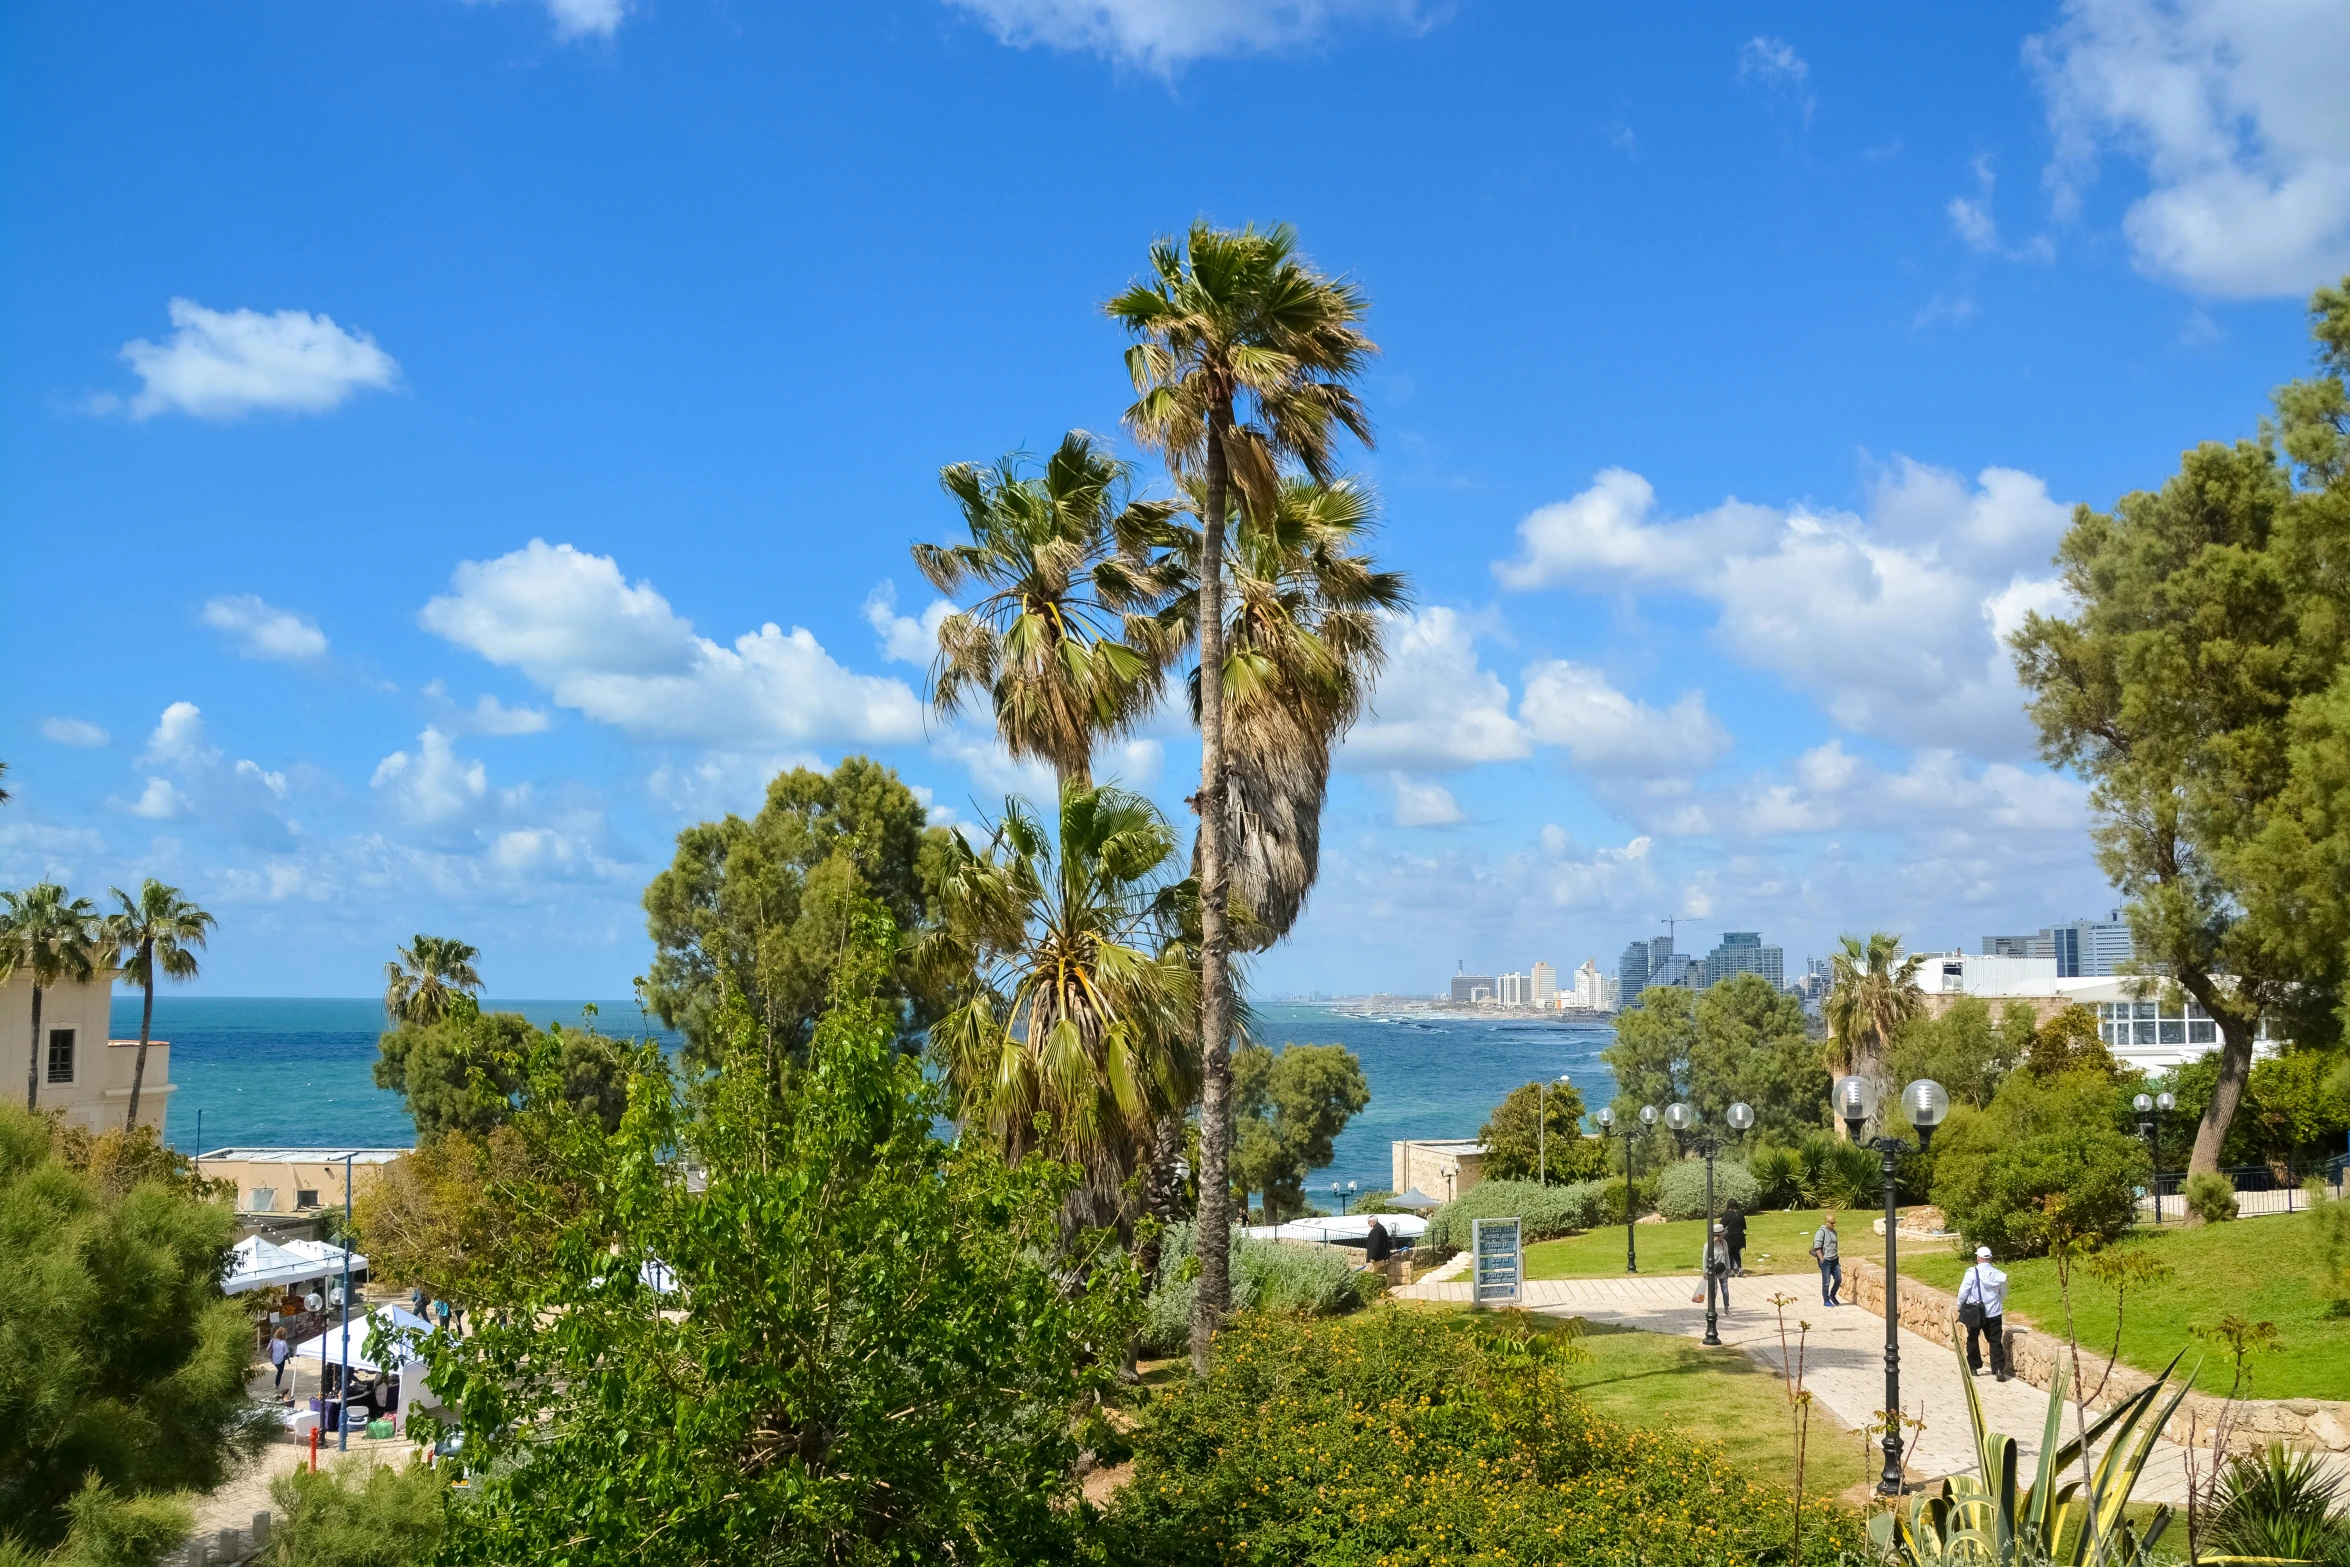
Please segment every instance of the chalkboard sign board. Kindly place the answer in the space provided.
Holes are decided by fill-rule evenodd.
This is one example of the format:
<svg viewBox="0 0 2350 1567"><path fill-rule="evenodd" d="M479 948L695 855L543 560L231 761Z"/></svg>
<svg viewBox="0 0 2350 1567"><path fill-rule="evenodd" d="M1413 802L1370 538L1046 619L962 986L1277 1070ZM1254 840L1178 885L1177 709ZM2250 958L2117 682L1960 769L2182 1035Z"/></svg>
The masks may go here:
<svg viewBox="0 0 2350 1567"><path fill-rule="evenodd" d="M1522 1303L1523 1263L1521 1221L1514 1218L1476 1219L1472 1226L1472 1302L1476 1307L1515 1306Z"/></svg>

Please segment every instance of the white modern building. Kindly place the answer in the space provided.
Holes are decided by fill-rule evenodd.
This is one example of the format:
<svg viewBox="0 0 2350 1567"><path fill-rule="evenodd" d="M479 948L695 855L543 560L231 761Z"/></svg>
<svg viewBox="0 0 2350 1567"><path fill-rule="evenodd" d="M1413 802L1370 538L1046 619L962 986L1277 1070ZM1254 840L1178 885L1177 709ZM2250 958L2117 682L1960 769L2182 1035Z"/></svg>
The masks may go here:
<svg viewBox="0 0 2350 1567"><path fill-rule="evenodd" d="M2123 1064L2159 1072L2199 1057L2220 1045L2217 1023L2175 984L2156 977L2128 975L2060 976L2055 956L2026 957L1949 952L1924 954L1918 980L1932 1010L1939 1012L1960 996L1980 997L1997 1010L2005 1001L2028 1001L2043 1019L2072 1004L2090 1007L2098 1014L2101 1038ZM2274 1045L2264 1023L2259 1038L2262 1053Z"/></svg>
<svg viewBox="0 0 2350 1567"><path fill-rule="evenodd" d="M1531 1001L1530 987L1526 975L1515 971L1498 975L1496 999L1501 1006L1520 1007L1529 1005Z"/></svg>

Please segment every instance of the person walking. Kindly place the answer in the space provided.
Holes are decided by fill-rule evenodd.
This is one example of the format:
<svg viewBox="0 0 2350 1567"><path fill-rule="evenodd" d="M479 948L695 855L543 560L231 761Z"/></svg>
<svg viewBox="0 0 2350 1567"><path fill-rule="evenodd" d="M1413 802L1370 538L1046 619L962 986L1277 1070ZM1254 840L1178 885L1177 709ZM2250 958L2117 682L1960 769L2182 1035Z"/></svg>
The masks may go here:
<svg viewBox="0 0 2350 1567"><path fill-rule="evenodd" d="M268 1355L273 1368L273 1393L283 1389L287 1362L290 1351L290 1345L284 1328L280 1326L273 1331L268 1347Z"/></svg>
<svg viewBox="0 0 2350 1567"><path fill-rule="evenodd" d="M1825 1215L1824 1222L1815 1233L1810 1250L1820 1269L1824 1306L1839 1307L1842 1278L1837 1227L1837 1215L1831 1211Z"/></svg>
<svg viewBox="0 0 2350 1567"><path fill-rule="evenodd" d="M1726 1239L1724 1222L1716 1220L1702 1256L1702 1265L1705 1278L1705 1290L1698 1296L1693 1296L1693 1304L1702 1299L1712 1310L1718 1291L1719 1311L1726 1316L1731 1308L1726 1285L1732 1269L1731 1255Z"/></svg>
<svg viewBox="0 0 2350 1567"><path fill-rule="evenodd" d="M1992 1265L1992 1251L1986 1246L1977 1246L1975 1262L1963 1279L1958 1297L1958 1312L1967 1334L1967 1357L1972 1375L1979 1376L1984 1372L1980 1339L1989 1337L1991 1366L1997 1382L2009 1381L2011 1373L2004 1337L2004 1300L2009 1276Z"/></svg>
<svg viewBox="0 0 2350 1567"><path fill-rule="evenodd" d="M1374 1215L1366 1239L1366 1265L1391 1282L1393 1248L1392 1237L1379 1218Z"/></svg>
<svg viewBox="0 0 2350 1567"><path fill-rule="evenodd" d="M1726 1205L1722 1225L1729 1256L1731 1276L1743 1277L1743 1252L1746 1242L1747 1220L1739 1204L1733 1201Z"/></svg>

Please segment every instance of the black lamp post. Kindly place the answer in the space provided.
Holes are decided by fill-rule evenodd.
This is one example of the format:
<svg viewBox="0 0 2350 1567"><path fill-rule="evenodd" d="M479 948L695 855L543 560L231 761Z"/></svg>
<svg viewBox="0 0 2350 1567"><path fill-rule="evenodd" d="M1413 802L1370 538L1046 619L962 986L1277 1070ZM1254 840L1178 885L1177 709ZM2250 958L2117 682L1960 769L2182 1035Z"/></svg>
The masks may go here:
<svg viewBox="0 0 2350 1567"><path fill-rule="evenodd" d="M1634 1137L1627 1127L1626 1140L1626 1207L1627 1273L1637 1273L1635 1226L1637 1212L1634 1182ZM1657 1121L1659 1112L1654 1105L1645 1105L1637 1112L1643 1130L1652 1129Z"/></svg>
<svg viewBox="0 0 2350 1567"><path fill-rule="evenodd" d="M1715 1202L1714 1166L1718 1150L1718 1138L1713 1129L1703 1126L1700 1114L1684 1103L1676 1102L1665 1110L1666 1125L1675 1133L1677 1147L1694 1146L1706 1161L1705 1212L1702 1253L1706 1283L1706 1329L1702 1342L1717 1347L1721 1342L1718 1333L1717 1285L1712 1272ZM1726 1118L1733 1129L1742 1133L1754 1123L1752 1109L1740 1101L1729 1108Z"/></svg>
<svg viewBox="0 0 2350 1567"><path fill-rule="evenodd" d="M1875 1082L1857 1074L1839 1079L1833 1090L1833 1102L1854 1144L1873 1148L1881 1157L1886 1245L1884 1314L1885 1328L1885 1403L1884 1468L1876 1488L1879 1495L1898 1496L1902 1490L1902 1440L1900 1422L1896 1160L1908 1145L1891 1135L1865 1140L1862 1130L1878 1109ZM1932 1132L1947 1115L1949 1095L1939 1083L1921 1078L1902 1090L1902 1109L1919 1136L1920 1151L1929 1145Z"/></svg>
<svg viewBox="0 0 2350 1567"><path fill-rule="evenodd" d="M1334 1179L1329 1188L1334 1199L1340 1201L1342 1217L1346 1215L1348 1204L1359 1189L1359 1183L1351 1180L1342 1185Z"/></svg>
<svg viewBox="0 0 2350 1567"><path fill-rule="evenodd" d="M1546 1132L1547 1128L1546 1098L1549 1082L1538 1083L1538 1183L1547 1186ZM1563 1074L1556 1081L1560 1087L1570 1086L1570 1077Z"/></svg>
<svg viewBox="0 0 2350 1567"><path fill-rule="evenodd" d="M2159 1129L2156 1110L2167 1112L2175 1106L2175 1096L2166 1090L2158 1098L2139 1092L2132 1102L2139 1118L2139 1132L2148 1144L2151 1168L2149 1184L2153 1199L2155 1220L2158 1226L2163 1221L2159 1168Z"/></svg>

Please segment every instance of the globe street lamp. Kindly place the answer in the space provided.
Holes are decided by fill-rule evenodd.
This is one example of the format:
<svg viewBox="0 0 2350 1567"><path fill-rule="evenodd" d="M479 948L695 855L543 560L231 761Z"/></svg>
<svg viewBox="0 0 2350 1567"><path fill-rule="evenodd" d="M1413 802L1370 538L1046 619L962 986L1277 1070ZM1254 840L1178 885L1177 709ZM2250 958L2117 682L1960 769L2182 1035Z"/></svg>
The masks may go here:
<svg viewBox="0 0 2350 1567"><path fill-rule="evenodd" d="M1839 1079L1832 1091L1832 1101L1854 1144L1873 1148L1881 1157L1886 1245L1884 1313L1885 1329L1885 1403L1884 1468L1876 1489L1879 1495L1898 1496L1902 1489L1899 1369L1899 1332L1896 1180L1898 1156L1908 1147L1901 1139L1886 1135L1866 1141L1862 1131L1877 1109L1877 1091L1873 1080L1856 1074ZM1901 1090L1901 1109L1919 1136L1920 1151L1929 1146L1933 1131L1948 1114L1947 1090L1931 1079L1919 1079Z"/></svg>
<svg viewBox="0 0 2350 1567"><path fill-rule="evenodd" d="M1637 1266L1634 1224L1637 1214L1633 1169L1633 1140L1628 1131L1626 1157L1626 1187L1627 1271L1637 1273ZM1637 1114L1644 1131L1652 1131L1657 1121L1659 1112L1654 1105L1643 1105Z"/></svg>
<svg viewBox="0 0 2350 1567"><path fill-rule="evenodd" d="M1705 1159L1706 1175L1703 1245L1706 1279L1706 1330L1703 1343L1719 1346L1716 1283L1712 1271L1715 1200L1715 1160L1719 1149L1716 1133L1702 1126L1700 1115L1685 1103L1675 1103L1666 1110L1666 1123L1675 1132L1677 1145L1694 1145ZM1733 1130L1741 1134L1752 1127L1754 1117L1751 1108L1742 1102L1735 1102L1726 1111L1726 1119ZM1726 1283L1720 1287L1726 1302Z"/></svg>
<svg viewBox="0 0 2350 1567"><path fill-rule="evenodd" d="M2175 1106L2175 1096L2166 1090L2157 1098L2141 1092L2134 1097L2133 1105L2139 1116L2139 1132L2148 1144L2151 1167L2149 1184L2153 1199L2154 1215L2158 1226L2163 1219L2160 1187L2159 1160L2159 1128L2156 1111L2167 1112Z"/></svg>
<svg viewBox="0 0 2350 1567"><path fill-rule="evenodd" d="M1538 1083L1538 1180L1540 1184L1547 1186L1546 1139L1547 1122L1546 1105L1546 1095L1549 1082ZM1563 1087L1570 1086L1570 1077L1563 1074L1557 1080L1557 1084Z"/></svg>

